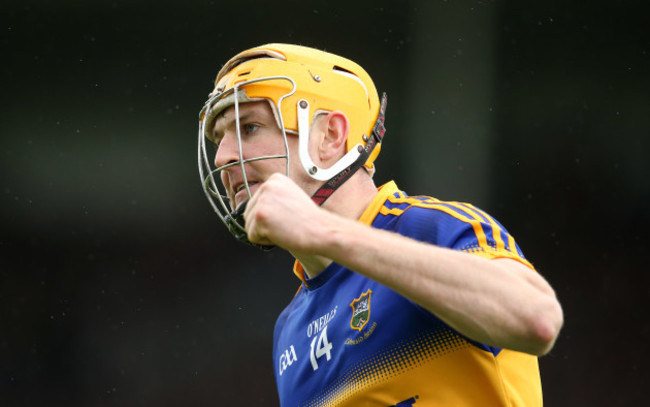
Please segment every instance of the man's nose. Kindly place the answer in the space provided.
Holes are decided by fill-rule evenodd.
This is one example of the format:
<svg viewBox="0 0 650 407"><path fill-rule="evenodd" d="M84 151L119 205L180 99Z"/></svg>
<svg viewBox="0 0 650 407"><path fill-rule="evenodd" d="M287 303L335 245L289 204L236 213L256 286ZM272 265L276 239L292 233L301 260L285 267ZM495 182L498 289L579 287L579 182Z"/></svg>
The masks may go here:
<svg viewBox="0 0 650 407"><path fill-rule="evenodd" d="M236 134L234 134L231 132L226 132L220 142L218 146L215 158L215 164L217 168L222 166L239 160L239 147Z"/></svg>

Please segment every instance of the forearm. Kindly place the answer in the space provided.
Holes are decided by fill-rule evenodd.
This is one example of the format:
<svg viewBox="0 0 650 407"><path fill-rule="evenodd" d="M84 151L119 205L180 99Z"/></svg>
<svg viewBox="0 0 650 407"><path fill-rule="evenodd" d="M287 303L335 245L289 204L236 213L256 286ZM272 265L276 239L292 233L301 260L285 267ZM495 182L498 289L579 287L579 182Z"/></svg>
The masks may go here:
<svg viewBox="0 0 650 407"><path fill-rule="evenodd" d="M543 278L523 265L511 260L491 260L477 256L418 242L394 233L375 229L337 217L330 225L316 249L318 253L389 287L427 309L458 331L474 340L491 345L540 355L547 352L552 346L562 323L562 314L553 291Z"/></svg>

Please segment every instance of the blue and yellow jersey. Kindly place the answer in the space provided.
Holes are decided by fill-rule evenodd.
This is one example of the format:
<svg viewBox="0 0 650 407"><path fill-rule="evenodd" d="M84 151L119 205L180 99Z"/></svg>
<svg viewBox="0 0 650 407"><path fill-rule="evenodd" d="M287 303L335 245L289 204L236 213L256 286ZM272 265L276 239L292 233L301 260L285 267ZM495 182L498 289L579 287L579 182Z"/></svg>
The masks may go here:
<svg viewBox="0 0 650 407"><path fill-rule="evenodd" d="M449 406L458 407L481 406L542 406L542 395L537 358L523 353L492 347L470 340L449 327L434 315L391 289L333 262L314 279L306 279L299 262L293 270L302 280L301 289L280 316L275 326L273 355L276 379L281 405L285 407L347 406L351 407L374 406ZM377 196L359 220L376 228L394 231L421 241L490 258L512 258L531 267L513 239L497 221L476 207L466 204L440 201L429 197L409 197L390 182L379 189Z"/></svg>

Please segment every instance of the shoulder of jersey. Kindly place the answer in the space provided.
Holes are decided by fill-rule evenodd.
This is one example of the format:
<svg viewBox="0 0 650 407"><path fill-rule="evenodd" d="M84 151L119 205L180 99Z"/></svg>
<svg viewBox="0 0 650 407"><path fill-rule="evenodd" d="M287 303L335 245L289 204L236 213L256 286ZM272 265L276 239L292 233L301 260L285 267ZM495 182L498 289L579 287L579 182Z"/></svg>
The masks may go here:
<svg viewBox="0 0 650 407"><path fill-rule="evenodd" d="M446 247L453 247L470 252L477 252L493 254L499 252L506 257L513 257L529 264L524 258L514 239L497 220L479 208L471 204L451 201L443 201L429 196L408 196L401 191L389 196L378 212L386 218L385 222L390 222L392 217L397 222L396 231L417 239L429 242ZM458 238L464 234L463 243L458 248ZM473 239L467 240L468 235L473 235Z"/></svg>

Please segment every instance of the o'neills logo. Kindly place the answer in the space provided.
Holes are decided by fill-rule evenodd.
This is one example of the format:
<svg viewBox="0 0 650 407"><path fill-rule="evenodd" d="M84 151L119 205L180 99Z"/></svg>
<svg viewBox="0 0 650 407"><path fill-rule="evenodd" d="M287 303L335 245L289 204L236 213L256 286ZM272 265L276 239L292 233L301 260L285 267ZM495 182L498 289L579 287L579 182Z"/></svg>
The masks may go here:
<svg viewBox="0 0 650 407"><path fill-rule="evenodd" d="M370 304L372 291L369 289L364 293L360 297L353 300L350 304L352 308L352 317L350 323L351 328L356 330L361 331L369 321L370 311Z"/></svg>

